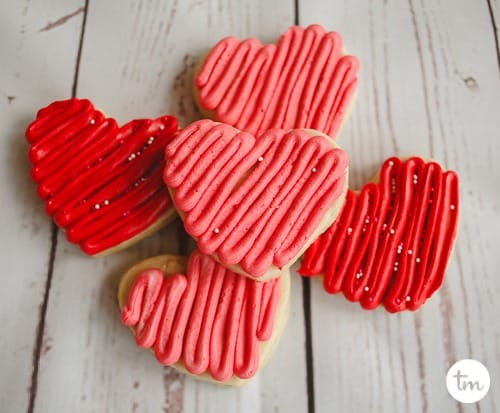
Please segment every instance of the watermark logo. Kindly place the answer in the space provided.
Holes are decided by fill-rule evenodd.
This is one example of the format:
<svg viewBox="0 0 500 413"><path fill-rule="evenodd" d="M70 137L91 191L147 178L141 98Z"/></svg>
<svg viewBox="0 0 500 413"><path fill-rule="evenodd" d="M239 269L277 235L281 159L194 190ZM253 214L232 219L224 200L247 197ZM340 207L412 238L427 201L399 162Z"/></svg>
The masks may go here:
<svg viewBox="0 0 500 413"><path fill-rule="evenodd" d="M455 363L449 370L446 377L446 383L448 391L453 398L458 401L464 403L474 403L480 401L487 393L490 387L490 376L488 371L484 365L478 361L471 359L464 359Z"/></svg>

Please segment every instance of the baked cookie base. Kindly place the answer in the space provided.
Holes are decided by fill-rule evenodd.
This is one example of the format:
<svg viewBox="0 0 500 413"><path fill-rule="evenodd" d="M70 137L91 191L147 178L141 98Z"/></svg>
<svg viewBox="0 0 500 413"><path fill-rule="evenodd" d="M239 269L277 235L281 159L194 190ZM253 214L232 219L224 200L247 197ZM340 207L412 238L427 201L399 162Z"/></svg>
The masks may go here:
<svg viewBox="0 0 500 413"><path fill-rule="evenodd" d="M215 260L234 272L258 281L267 281L280 275L285 270L289 269L304 253L311 244L317 239L319 235L326 231L335 220L339 214L344 203L348 185L348 167L345 171L345 181L342 193L332 206L325 214L318 226L309 239L304 245L296 256L286 265L282 268L272 265L261 277L255 277L243 270L243 268L238 264L230 265L226 265L221 262L216 253L211 255ZM334 140L324 133L310 129L301 129L307 132L312 136L321 136L328 140L332 147L333 148L339 148L339 146ZM174 197L176 191L169 188L168 189L175 207ZM183 221L187 215L183 212L178 210L177 212ZM198 241L196 237L192 237L196 242Z"/></svg>
<svg viewBox="0 0 500 413"><path fill-rule="evenodd" d="M142 271L152 268L158 268L163 272L165 277L174 274L185 274L187 265L187 260L185 257L173 255L161 255L144 260L131 267L121 278L118 288L118 304L121 312L127 301L134 282L137 277ZM259 371L267 362L278 344L285 326L289 311L290 299L290 275L288 270L284 270L281 279L281 289L280 300L276 312L276 317L273 332L271 337L268 341L260 342L260 358ZM188 372L184 366L181 359L171 366L176 369L197 379L235 387L240 387L247 383L250 379L242 379L234 375L229 380L222 382L213 379L209 373L205 372L200 375L194 375ZM135 331L132 327L131 329L135 336Z"/></svg>

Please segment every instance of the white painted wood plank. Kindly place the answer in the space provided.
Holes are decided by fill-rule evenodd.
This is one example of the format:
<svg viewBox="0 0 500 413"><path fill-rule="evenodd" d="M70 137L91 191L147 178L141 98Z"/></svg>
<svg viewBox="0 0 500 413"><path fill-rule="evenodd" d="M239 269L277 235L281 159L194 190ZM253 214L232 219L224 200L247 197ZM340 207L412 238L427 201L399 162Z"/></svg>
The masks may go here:
<svg viewBox="0 0 500 413"><path fill-rule="evenodd" d="M0 320L2 327L0 341L0 410L14 412L26 410L29 404L32 383L31 379L36 345L37 330L44 294L51 243L51 223L45 215L43 204L36 196L35 185L30 182L27 154L28 146L24 138L24 131L28 123L36 115L36 110L47 102L67 95L71 91L81 19L77 14L57 31L43 30L49 22L55 22L58 18L72 13L80 7L80 1L69 0L64 2L50 1L21 1L0 3L0 13L2 24L2 33L0 37L0 125L0 162L2 169L0 176L0 204L0 235L2 267L2 285L0 289Z"/></svg>
<svg viewBox="0 0 500 413"><path fill-rule="evenodd" d="M129 331L120 324L115 298L117 278L123 270L136 261L157 254L177 251L175 227L169 227L161 233L118 255L95 260L86 257L59 236L52 289L47 317L46 335L52 348L42 356L40 367L40 391L36 407L39 412L78 409L89 411L179 411L219 412L224 411L266 411L277 406L285 411L306 409L307 397L306 390L302 295L300 279L293 280L292 312L279 352L253 382L242 390L228 389L194 380L157 365L152 355L136 348ZM197 117L191 94L192 71L197 58L220 38L230 34L241 36L262 36L264 40L272 40L293 23L293 5L291 1L206 3L193 1L166 3L161 1L123 2L118 10L114 1L90 1L84 40L77 93L81 97L89 97L105 112L123 122L131 118L156 116L166 112L179 116L181 123L186 124Z"/></svg>
<svg viewBox="0 0 500 413"><path fill-rule="evenodd" d="M140 407L140 411L158 411L163 403L163 372L149 352L137 349L130 332L120 324L116 296L116 290L120 275L138 260L164 252L176 252L176 228L174 224L161 232L163 239L155 237L131 249L103 259L90 259L60 237L54 267L54 275L47 317L46 336L51 348L42 355L40 363L39 392L35 411L67 411L80 409L84 411L133 411L136 404Z"/></svg>
<svg viewBox="0 0 500 413"><path fill-rule="evenodd" d="M359 186L388 154L429 154L458 170L462 178L462 221L459 240L444 289L417 314L387 315L382 311L367 313L340 297L328 297L317 283L312 287L316 410L415 411L458 410L444 390L443 377L454 358L475 357L489 366L493 382L498 382L500 336L494 318L500 307L495 298L500 291L496 276L499 236L497 181L500 175L496 159L499 154L496 109L499 89L493 33L486 3L462 2L390 2L385 5L338 1L302 4L301 24L319 22L344 34L347 48L362 57L363 69L357 105L339 140L351 153L353 182ZM120 326L115 305L115 290L118 273L136 260L176 248L174 227L128 251L106 259L92 261L59 237L40 372L36 411L85 410L160 410L237 411L306 410L301 282L293 281L292 317L278 352L254 382L240 391L217 388L157 367L152 356L135 348L128 331ZM70 94L81 15L77 14L58 27L48 25L79 10L80 3L36 3L0 5L3 19L13 27L2 40L1 90L2 159L8 168L1 178L5 202L21 204L0 213L6 275L0 297L3 307L14 300L21 311L14 317L2 307L0 403L11 411L26 409L36 324L44 287L50 239L50 225L28 179L24 146L14 144L37 107ZM110 115L124 121L133 116L155 116L167 110L179 115L184 123L196 117L191 98L189 72L204 47L225 34L260 35L269 41L292 23L292 4L252 5L222 2L126 3L119 11L108 2L91 2L78 93L87 96ZM495 386L480 406L482 411L495 411L500 404ZM498 2L492 1L497 16Z"/></svg>
<svg viewBox="0 0 500 413"><path fill-rule="evenodd" d="M319 22L343 34L347 49L360 57L362 68L357 103L338 141L350 152L353 185L357 187L373 175L381 162L390 155L419 154L432 157L459 172L461 179L461 219L459 236L444 287L418 313L390 315L383 310L367 312L339 297L326 296L319 282L314 286L312 295L315 395L317 411L406 411L411 412L466 411L447 394L444 383L445 373L455 360L471 357L481 361L489 368L493 383L498 382L500 330L494 316L500 312L498 268L500 263L497 251L500 241L500 223L498 219L500 196L496 188L500 173L497 159L500 154L498 135L498 97L500 93L496 50L487 2L413 0L409 2L359 2L339 1L301 3L300 20L302 24ZM471 410L498 411L500 404L500 391L492 386L489 395Z"/></svg>

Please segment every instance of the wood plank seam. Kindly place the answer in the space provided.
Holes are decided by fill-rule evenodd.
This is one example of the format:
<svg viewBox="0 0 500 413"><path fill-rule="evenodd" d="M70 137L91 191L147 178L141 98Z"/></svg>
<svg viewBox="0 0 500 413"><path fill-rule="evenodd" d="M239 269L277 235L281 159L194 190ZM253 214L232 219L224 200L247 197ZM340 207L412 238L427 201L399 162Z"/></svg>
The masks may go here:
<svg viewBox="0 0 500 413"><path fill-rule="evenodd" d="M83 44L85 34L85 30L87 19L89 3L89 0L85 0L84 8L83 13L82 25L78 49L76 60L76 64L73 84L72 89L72 98L76 97L77 93L77 88L79 75L79 71L81 59Z"/></svg>
<svg viewBox="0 0 500 413"><path fill-rule="evenodd" d="M500 47L498 35L498 28L496 24L495 18L492 5L491 0L487 0L487 4L490 17L492 25L495 44L496 48L496 52L497 60L499 70L500 72Z"/></svg>
<svg viewBox="0 0 500 413"><path fill-rule="evenodd" d="M187 256L189 254L190 244L190 239L185 230L184 229L183 222L179 219L177 223L178 245L179 251L179 255L183 256Z"/></svg>
<svg viewBox="0 0 500 413"><path fill-rule="evenodd" d="M312 339L312 327L311 304L311 296L310 279L303 277L302 282L304 321L305 344L306 366L307 403L308 409L308 413L315 413L314 370L313 346ZM300 25L300 7L299 0L294 0L294 25Z"/></svg>
<svg viewBox="0 0 500 413"><path fill-rule="evenodd" d="M308 413L315 413L314 370L314 361L313 354L312 333L311 308L311 296L310 279L305 277L302 278L303 295L304 317L305 332L306 362L307 396L308 394Z"/></svg>
<svg viewBox="0 0 500 413"><path fill-rule="evenodd" d="M29 401L27 411L27 413L32 413L34 410L38 386L38 380L39 364L43 342L43 340L48 303L52 281L54 264L57 246L58 229L54 222L52 223L51 234L51 246L49 254L49 260L45 288L42 302L39 307L39 319L37 325L35 339L35 344L33 352L32 365L32 373L29 391Z"/></svg>
<svg viewBox="0 0 500 413"><path fill-rule="evenodd" d="M27 413L33 413L35 408L36 399L38 387L38 377L41 353L45 328L46 318L54 269L54 265L58 242L58 236L59 230L56 224L52 222L51 235L51 246L49 256L49 261L46 279L44 294L39 313L39 319L37 324L34 350L33 350L31 383L29 390L29 400ZM72 97L76 97L76 93L77 89L82 47L85 31L86 20L88 9L89 0L84 1L82 25L79 42L77 55L75 65L75 69L71 93Z"/></svg>

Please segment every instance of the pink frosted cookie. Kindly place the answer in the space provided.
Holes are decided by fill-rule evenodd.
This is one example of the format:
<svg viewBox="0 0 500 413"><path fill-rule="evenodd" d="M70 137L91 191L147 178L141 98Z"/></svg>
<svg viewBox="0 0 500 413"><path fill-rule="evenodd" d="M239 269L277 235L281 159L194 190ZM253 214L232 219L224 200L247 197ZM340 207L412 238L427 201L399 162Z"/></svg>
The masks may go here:
<svg viewBox="0 0 500 413"><path fill-rule="evenodd" d="M118 297L122 322L133 329L138 347L151 348L160 364L170 365L197 378L238 386L243 384L265 364L278 343L288 315L289 299L289 275L286 270L281 277L265 282L258 282L236 274L220 265L210 257L194 251L187 262L183 257L164 255L148 259L132 267L122 278L119 286Z"/></svg>
<svg viewBox="0 0 500 413"><path fill-rule="evenodd" d="M69 241L78 244L83 251L90 255L104 255L125 248L151 234L175 218L176 214L162 180L164 147L178 129L177 118L167 115L156 119L133 120L120 127L113 118L107 118L87 99L69 99L55 102L38 111L36 119L27 127L26 138L30 144L29 157L32 164L31 176L38 186L38 194L45 203L47 212L64 231Z"/></svg>
<svg viewBox="0 0 500 413"><path fill-rule="evenodd" d="M337 147L334 141L319 132L310 130L270 130L257 137L228 125L215 123L210 120L201 120L180 131L167 146L164 180L170 191L174 205L183 220L186 231L197 240L200 251L213 257L231 270L255 279L267 280L277 275L296 261L318 235L328 228L337 216L344 200L347 183L348 158L345 152Z"/></svg>
<svg viewBox="0 0 500 413"><path fill-rule="evenodd" d="M342 37L336 32L326 32L320 25L311 25L305 29L298 26L291 27L281 36L277 44L262 45L258 40L252 38L241 41L234 37L223 38L200 62L196 71L194 86L194 96L204 116L230 125L258 136L268 129L282 129L305 128L315 129L335 138L351 106L357 85L358 61L356 57L344 54Z"/></svg>
<svg viewBox="0 0 500 413"><path fill-rule="evenodd" d="M305 276L323 275L324 289L331 294L342 292L351 301L359 301L364 308L371 309L383 304L388 311L416 310L441 286L456 235L459 209L458 178L454 171L445 171L435 162L427 162L416 156L408 159L390 158L384 163L378 176L371 182L365 185L359 193L348 190L346 202L339 217L331 227L314 242L304 255L302 266L298 271Z"/></svg>

